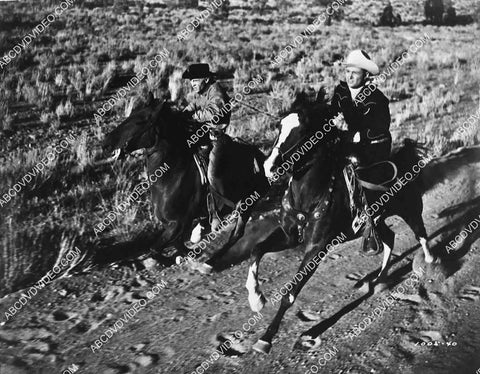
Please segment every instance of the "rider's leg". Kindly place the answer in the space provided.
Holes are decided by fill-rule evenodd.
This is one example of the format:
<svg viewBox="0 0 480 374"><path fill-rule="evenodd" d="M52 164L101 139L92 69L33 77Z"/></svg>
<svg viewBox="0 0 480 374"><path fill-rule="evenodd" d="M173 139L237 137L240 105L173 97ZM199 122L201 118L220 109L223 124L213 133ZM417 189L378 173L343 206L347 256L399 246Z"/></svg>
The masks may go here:
<svg viewBox="0 0 480 374"><path fill-rule="evenodd" d="M364 238L362 246L363 252L368 255L376 255L382 250L383 245L375 227L374 217L368 214L370 202L375 200L375 194L364 193L364 202L366 217L367 217L365 230L364 231ZM384 142L366 145L363 152L361 152L360 159L362 165L367 166L377 162L388 160L391 150L391 141L389 140Z"/></svg>
<svg viewBox="0 0 480 374"><path fill-rule="evenodd" d="M222 177L224 173L223 166L225 156L230 138L224 134L220 134L213 139L212 140L212 150L210 151L208 167L208 179L213 188L221 194L225 194L225 188ZM212 215L211 227L212 231L216 231L220 225L220 218L218 215L217 207L215 205L215 200L212 195L213 201L213 205L214 211Z"/></svg>
<svg viewBox="0 0 480 374"><path fill-rule="evenodd" d="M190 242L194 244L199 243L208 225L208 216L201 216L197 218L197 222L191 233ZM210 141L207 136L204 136L199 143L197 150L197 154L204 163L207 164L209 155L210 145Z"/></svg>

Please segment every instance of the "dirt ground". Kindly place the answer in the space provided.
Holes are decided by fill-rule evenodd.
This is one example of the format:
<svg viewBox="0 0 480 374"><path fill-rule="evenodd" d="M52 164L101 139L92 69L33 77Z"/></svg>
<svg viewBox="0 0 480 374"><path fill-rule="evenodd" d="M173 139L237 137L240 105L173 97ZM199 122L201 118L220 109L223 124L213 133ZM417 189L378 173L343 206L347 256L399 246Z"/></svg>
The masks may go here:
<svg viewBox="0 0 480 374"><path fill-rule="evenodd" d="M380 267L381 257L363 257L359 252L359 241L346 243L326 258L285 317L269 355L256 354L251 348L270 322L278 306L266 305L257 321L238 339L232 337L232 347L216 360L204 365L209 373L304 373L308 372L337 373L473 374L480 366L480 262L479 247L475 231L468 237L464 246L450 253L441 265L426 266L419 255L415 264L426 268L426 275L411 288L404 285L412 273L412 260L421 250L412 233L400 219L389 219L389 223L397 234L392 266L388 280L389 289L373 294L366 293L366 287L355 288L356 283ZM276 221L274 211L263 213L249 223L246 236L231 251L223 265L224 270L207 275L200 274L187 265L173 268L163 268L150 261L151 267L140 271L135 263L116 265L56 280L36 295L6 322L4 312L21 296L21 290L0 300L0 374L7 374L77 372L88 373L193 373L206 360L217 357L214 351L255 315L249 308L245 283L249 261L241 261L254 243L269 233ZM435 161L425 169L431 188L424 197L424 217L431 244L436 254L444 252L446 243L478 215L480 185L476 179L479 169L480 149L471 148L455 152ZM260 269L261 286L267 299L296 273L302 251L286 251L265 257ZM407 290L357 336L350 334L363 319L381 305L390 292L403 284ZM309 350L295 344L302 333L314 327L319 335ZM121 318L125 321L109 339L98 349L94 348L95 341ZM125 316L142 298L147 300L140 309ZM148 293L155 284L165 285L158 288L152 298L148 299ZM329 361L321 360L323 366L318 365L319 358L331 357ZM332 357L325 354L332 349L336 352Z"/></svg>

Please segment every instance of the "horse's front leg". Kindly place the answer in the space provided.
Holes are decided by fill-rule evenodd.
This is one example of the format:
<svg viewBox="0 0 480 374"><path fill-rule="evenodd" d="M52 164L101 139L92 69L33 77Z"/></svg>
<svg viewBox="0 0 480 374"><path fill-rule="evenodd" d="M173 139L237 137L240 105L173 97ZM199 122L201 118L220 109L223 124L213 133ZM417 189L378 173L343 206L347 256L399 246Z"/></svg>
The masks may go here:
<svg viewBox="0 0 480 374"><path fill-rule="evenodd" d="M302 262L299 269L294 277L294 281L289 283L293 286L290 292L282 296L279 309L273 320L262 337L254 344L253 349L258 352L268 354L272 345L272 340L278 331L282 319L287 310L292 306L301 290L314 273L318 266L319 261L315 261L317 253L320 253L320 248L324 248L325 242L323 242L318 246L311 244L308 249ZM299 281L296 281L296 275L301 274Z"/></svg>
<svg viewBox="0 0 480 374"><path fill-rule="evenodd" d="M258 280L259 266L261 260L265 253L273 252L277 252L293 247L296 243L295 239L287 235L282 228L278 227L263 241L257 244L252 250L253 260L249 268L247 280L245 286L248 291L248 300L252 311L259 312L264 307L266 300L261 291Z"/></svg>

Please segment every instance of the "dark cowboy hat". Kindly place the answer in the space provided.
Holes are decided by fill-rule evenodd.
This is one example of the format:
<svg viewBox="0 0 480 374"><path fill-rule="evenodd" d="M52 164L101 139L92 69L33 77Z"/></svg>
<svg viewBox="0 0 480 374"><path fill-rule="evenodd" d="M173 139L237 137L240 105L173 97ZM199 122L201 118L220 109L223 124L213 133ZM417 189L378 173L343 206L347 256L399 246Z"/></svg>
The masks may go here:
<svg viewBox="0 0 480 374"><path fill-rule="evenodd" d="M188 79L207 78L211 77L214 75L210 70L209 65L204 63L200 63L196 64L193 64L189 66L182 76L183 79Z"/></svg>

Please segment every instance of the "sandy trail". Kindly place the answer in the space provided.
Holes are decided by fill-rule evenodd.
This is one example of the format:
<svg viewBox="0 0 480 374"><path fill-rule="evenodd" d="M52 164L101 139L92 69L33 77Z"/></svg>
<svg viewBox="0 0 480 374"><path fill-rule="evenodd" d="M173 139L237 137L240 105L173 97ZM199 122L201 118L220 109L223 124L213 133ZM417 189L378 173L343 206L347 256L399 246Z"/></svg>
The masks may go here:
<svg viewBox="0 0 480 374"><path fill-rule="evenodd" d="M198 274L186 266L178 268L133 270L133 266L118 266L58 280L32 298L12 319L5 323L4 312L21 296L19 291L0 300L0 373L55 373L77 365L79 373L191 373L214 353L217 348L255 314L249 309L245 284L248 261L239 262L253 243L268 234L275 224L275 214L267 214L249 223L246 236L232 251L224 270L207 276ZM322 373L372 373L473 374L480 366L480 286L478 233L473 232L468 240L468 246L452 254L443 267L430 267L419 285L412 287L390 306L358 335L352 338L352 329L379 306L394 288L404 284L411 274L413 255L421 252L413 234L401 220L394 218L387 221L397 234L392 268L389 273L389 290L371 295L354 288L355 283L379 267L382 259L360 256L359 241L346 243L324 260L291 309L287 312L269 355L259 355L250 349L267 327L278 307L268 304L262 311L262 317L222 356L208 364L207 373L304 373L315 364ZM428 167L427 175L434 186L424 197L424 218L434 251L443 253L447 242L480 213L478 152L474 149L455 153L438 160ZM286 251L264 257L260 270L261 286L267 299L296 273L301 257L301 251ZM301 334L312 328L322 332L312 348L303 351L294 347ZM130 318L124 315L157 284L167 283L165 287ZM123 316L125 323L101 347L92 352L91 345ZM334 346L337 353L322 367L317 363ZM445 279L442 269L454 273Z"/></svg>

